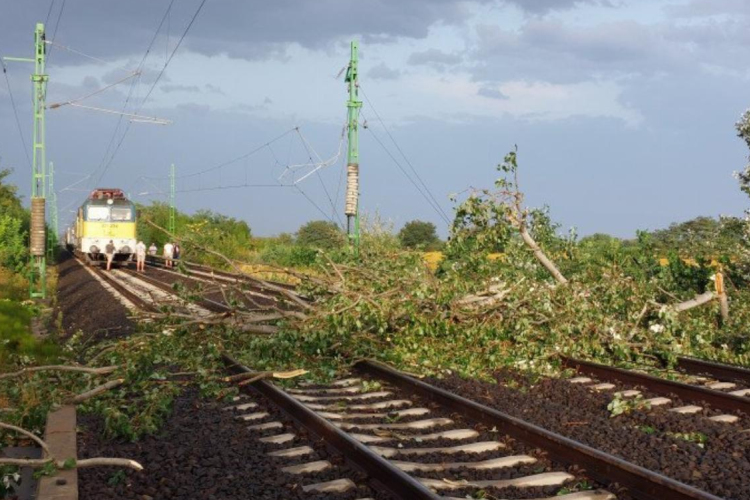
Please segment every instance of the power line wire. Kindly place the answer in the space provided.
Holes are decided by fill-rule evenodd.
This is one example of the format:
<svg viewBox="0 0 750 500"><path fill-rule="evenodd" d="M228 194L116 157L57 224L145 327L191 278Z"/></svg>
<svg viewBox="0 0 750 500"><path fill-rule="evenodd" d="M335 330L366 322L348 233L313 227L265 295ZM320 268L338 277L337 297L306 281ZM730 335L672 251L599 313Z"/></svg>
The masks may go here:
<svg viewBox="0 0 750 500"><path fill-rule="evenodd" d="M190 29L200 13L207 0L202 0L199 6L173 50L148 92L139 106L136 112L137 115L143 107L158 83L175 54L179 48ZM112 163L124 140L133 122L131 119L128 123L122 137L109 160L101 173L97 182L100 182L102 178Z"/></svg>
<svg viewBox="0 0 750 500"><path fill-rule="evenodd" d="M229 160L223 162L215 166L197 172L176 176L179 178L186 178L193 177L217 170L223 167L249 157L260 151L275 142L281 139L287 135L299 129L297 126L290 129L263 144L258 146L249 152Z"/></svg>
<svg viewBox="0 0 750 500"><path fill-rule="evenodd" d="M439 206L436 206L432 199L426 194L422 188L412 177L398 160L385 145L369 126L367 129L376 141L392 160L400 170L433 209L443 220L446 224L450 224L450 221L445 213L441 210Z"/></svg>
<svg viewBox="0 0 750 500"><path fill-rule="evenodd" d="M50 3L50 7L49 7L45 22L45 26L48 24L49 20L53 7L55 3L55 0L52 0Z"/></svg>
<svg viewBox="0 0 750 500"><path fill-rule="evenodd" d="M429 188L416 170L411 162L405 154L385 124L377 110L373 105L363 88L359 87L363 94L368 105L373 111L384 130L407 164L421 185L441 214L443 219L450 223L449 217L448 216Z"/></svg>
<svg viewBox="0 0 750 500"><path fill-rule="evenodd" d="M66 5L66 0L63 0L57 19L53 33L52 39L52 43L54 43L60 22L62 16ZM49 51L47 54L47 63L51 62L49 61L52 53L51 46Z"/></svg>
<svg viewBox="0 0 750 500"><path fill-rule="evenodd" d="M301 194L306 198L308 202L314 206L326 219L336 225L336 222L317 204L300 188L298 184L294 184L290 186L292 186Z"/></svg>
<svg viewBox="0 0 750 500"><path fill-rule="evenodd" d="M337 210L334 202L320 174L320 169L316 168L315 171L326 196L330 204L332 209L331 213L335 215L341 225L343 226L343 222ZM304 138L298 130L297 131L301 141L306 151L311 164L314 165L315 163L314 158L313 160L311 149ZM322 163L322 158L315 151L315 155L318 157L318 161Z"/></svg>
<svg viewBox="0 0 750 500"><path fill-rule="evenodd" d="M143 56L136 70L142 73L142 71L146 60L168 15L171 10L175 0L171 0L158 26L155 31ZM92 176L105 165L106 160L114 143L121 126L124 115L120 115L117 122L114 130L101 161L92 173ZM135 88L141 77L135 78L132 82L122 109L123 114L125 112L132 97ZM121 144L124 136L118 144L117 149Z"/></svg>
<svg viewBox="0 0 750 500"><path fill-rule="evenodd" d="M7 68L4 61L0 57L0 61L2 64L3 72L8 90L9 95L13 110L18 131L25 155L30 169L33 169L27 146L21 125L18 113L7 72Z"/></svg>
<svg viewBox="0 0 750 500"><path fill-rule="evenodd" d="M203 8L207 0L202 0L201 3L191 19L185 30L161 70L139 107L139 109L143 107L161 78L172 59L182 43L187 34Z"/></svg>

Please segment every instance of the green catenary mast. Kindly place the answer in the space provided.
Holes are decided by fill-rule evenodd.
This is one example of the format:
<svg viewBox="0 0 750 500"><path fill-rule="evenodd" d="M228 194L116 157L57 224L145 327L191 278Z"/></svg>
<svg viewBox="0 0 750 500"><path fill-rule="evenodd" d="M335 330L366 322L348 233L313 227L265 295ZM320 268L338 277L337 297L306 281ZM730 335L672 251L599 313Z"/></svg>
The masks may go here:
<svg viewBox="0 0 750 500"><path fill-rule="evenodd" d="M30 256L31 261L30 278L30 297L46 299L46 260L45 251L46 237L45 214L45 194L47 181L45 172L46 158L45 133L45 105L48 76L45 72L46 43L44 23L37 23L35 33L35 55L34 59L24 58L4 58L9 61L30 62L35 63L35 70L31 77L34 87L33 92L34 120L31 201Z"/></svg>
<svg viewBox="0 0 750 500"><path fill-rule="evenodd" d="M348 84L348 90L349 98L347 102L348 116L347 124L348 134L347 177L347 187L345 203L345 213L347 217L347 232L355 248L358 249L360 237L358 201L359 201L359 159L358 132L359 112L363 102L358 99L358 41L352 41L350 61L346 73L345 80Z"/></svg>

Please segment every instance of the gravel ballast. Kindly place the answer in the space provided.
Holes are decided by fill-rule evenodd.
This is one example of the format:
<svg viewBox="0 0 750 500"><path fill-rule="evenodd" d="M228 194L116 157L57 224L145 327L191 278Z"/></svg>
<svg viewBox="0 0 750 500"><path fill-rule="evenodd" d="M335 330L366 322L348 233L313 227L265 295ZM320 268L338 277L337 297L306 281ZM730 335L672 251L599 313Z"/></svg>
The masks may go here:
<svg viewBox="0 0 750 500"><path fill-rule="evenodd" d="M387 495L373 491L365 483L365 476L347 466L340 455L327 449L324 443L297 427L282 413L258 394L240 402L255 402L259 406L248 411L222 410L231 403L209 401L199 397L196 390L189 390L175 401L173 413L158 434L133 443L103 439L101 419L88 416L80 416L79 457L108 456L125 457L139 461L145 468L143 472L128 471L124 473L112 468L81 469L80 482L80 500L122 499L144 500L191 499L218 500L251 499L305 499L320 500L327 498L346 500L361 498L388 499ZM350 478L359 487L343 494L321 494L303 493L302 486L340 478ZM284 423L284 428L264 431L249 431L245 428L254 422L244 422L236 417L249 412L269 412L272 418L263 421L277 420ZM280 470L285 466L327 459L334 466L329 470L293 476ZM313 447L314 453L295 458L276 458L267 456L267 452L306 445ZM282 444L262 443L258 438L282 433L295 433L295 440Z"/></svg>
<svg viewBox="0 0 750 500"><path fill-rule="evenodd" d="M706 408L698 415L681 415L667 410L685 404L672 395L672 404L668 408L656 407L649 410L639 410L612 418L606 406L612 399L614 391L633 388L624 386L600 393L562 379L543 379L535 383L518 373L502 372L496 374L498 384L472 380L466 380L453 376L442 379L429 379L430 383L619 457L661 474L724 498L735 500L746 500L750 491L750 433L744 431L749 420L744 415L736 425L712 422L705 417L719 413ZM654 397L641 387L644 397Z"/></svg>

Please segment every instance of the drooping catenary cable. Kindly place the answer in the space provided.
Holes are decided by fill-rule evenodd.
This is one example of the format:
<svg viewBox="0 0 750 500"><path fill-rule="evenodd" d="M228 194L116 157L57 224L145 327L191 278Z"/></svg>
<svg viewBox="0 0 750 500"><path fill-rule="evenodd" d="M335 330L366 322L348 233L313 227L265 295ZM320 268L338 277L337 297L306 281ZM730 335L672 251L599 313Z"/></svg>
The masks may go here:
<svg viewBox="0 0 750 500"><path fill-rule="evenodd" d="M374 132L370 126L367 129L376 141L391 159L398 168L411 183L438 215L446 224L450 225L450 221L447 216L432 200L423 190L423 188L416 182L399 161ZM360 114L364 117L364 113Z"/></svg>
<svg viewBox="0 0 750 500"><path fill-rule="evenodd" d="M19 135L28 164L30 170L33 169L26 142L21 125L15 101L9 79L7 73L7 69L4 61L0 57L0 62L2 65L3 72L8 90L10 101L12 106Z"/></svg>
<svg viewBox="0 0 750 500"><path fill-rule="evenodd" d="M223 162L217 165L199 171L176 176L179 178L187 178L200 175L217 170L223 167L249 157L265 148L271 144L296 131L299 127L293 127L263 144L260 145L248 152L232 159Z"/></svg>
<svg viewBox="0 0 750 500"><path fill-rule="evenodd" d="M450 220L448 216L429 188L416 170L411 162L405 154L389 130L378 112L367 95L364 89L360 85L359 89L362 93L369 107L373 112L388 136L409 167L423 189L432 202L431 204L439 213L446 223L450 224Z"/></svg>
<svg viewBox="0 0 750 500"><path fill-rule="evenodd" d="M331 213L335 215L342 227L343 225L343 221L340 216L336 208L335 203L330 194L320 174L320 169L315 170L318 179L330 204L332 209ZM316 164L312 156L313 152L305 139L297 129L300 139L306 151L311 164ZM315 152L315 154L318 158L319 162L322 162L322 158Z"/></svg>

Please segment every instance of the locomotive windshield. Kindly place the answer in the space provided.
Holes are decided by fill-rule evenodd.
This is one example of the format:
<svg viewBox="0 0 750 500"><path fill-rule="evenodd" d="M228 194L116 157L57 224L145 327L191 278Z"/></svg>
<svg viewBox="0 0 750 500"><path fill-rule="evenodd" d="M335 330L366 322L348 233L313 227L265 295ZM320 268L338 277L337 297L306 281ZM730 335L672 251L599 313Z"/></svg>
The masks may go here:
<svg viewBox="0 0 750 500"><path fill-rule="evenodd" d="M132 221L132 211L130 207L112 207L111 212L111 221Z"/></svg>
<svg viewBox="0 0 750 500"><path fill-rule="evenodd" d="M104 221L108 220L109 216L109 206L89 206L86 214L87 220L92 221Z"/></svg>
<svg viewBox="0 0 750 500"><path fill-rule="evenodd" d="M132 207L128 206L103 206L91 205L87 207L86 216L86 220L93 221L130 222L134 220Z"/></svg>

